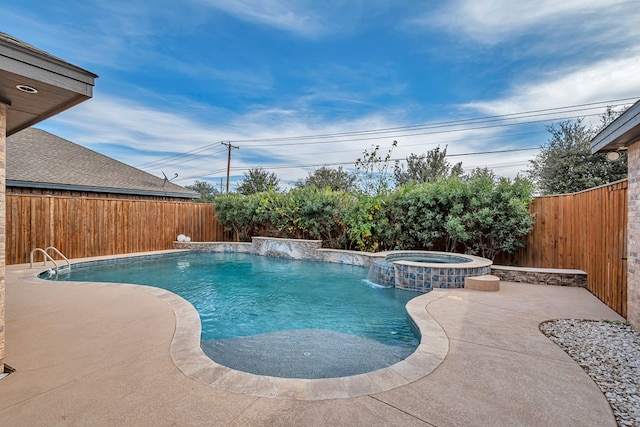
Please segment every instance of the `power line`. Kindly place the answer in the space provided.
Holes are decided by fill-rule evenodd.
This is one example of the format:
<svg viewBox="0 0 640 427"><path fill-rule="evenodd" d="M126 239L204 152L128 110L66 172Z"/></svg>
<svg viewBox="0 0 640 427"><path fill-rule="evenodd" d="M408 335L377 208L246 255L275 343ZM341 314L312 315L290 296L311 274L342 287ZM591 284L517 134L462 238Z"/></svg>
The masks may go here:
<svg viewBox="0 0 640 427"><path fill-rule="evenodd" d="M171 166L185 163L202 159L202 154L201 156L193 157L187 159L176 161L167 160L167 161L154 165L150 167L147 167L147 169L151 168L156 169L162 166ZM226 149L224 149L209 154L206 156L213 156L217 154L222 153L226 151Z"/></svg>
<svg viewBox="0 0 640 427"><path fill-rule="evenodd" d="M274 147L281 146L341 143L391 138L387 133L400 131L405 133L393 135L394 139L413 136L433 135L457 132L465 132L483 129L522 125L561 120L573 119L577 116L550 117L524 121L521 120L561 113L584 112L598 108L626 105L623 101L635 100L637 98L622 98L620 99L544 109L476 118L437 122L431 123L370 130L274 138L262 138L238 140L227 142L270 142L263 144L252 144L249 148L260 147ZM186 153L170 157L168 159L181 157L203 151L211 147L211 144L201 148L192 150ZM320 165L284 165L266 169L306 167L319 166ZM220 171L205 173L179 179L182 180L211 175ZM323 165L343 165L354 164L355 162L328 163ZM326 139L333 138L332 140L316 141L303 141L309 139ZM599 113L583 114L582 117L595 116ZM408 144L407 146L428 145L424 143ZM503 123L509 120L520 120L514 123ZM460 155L474 155L474 153L466 153ZM431 145L446 143L442 141ZM364 137L358 138L352 138L360 135ZM193 160L189 159L175 164ZM280 141L280 143L272 143L272 141ZM481 125L479 126L467 127L471 125ZM344 152L357 150L344 150ZM415 130L423 130L416 133ZM172 161L164 161L170 164Z"/></svg>
<svg viewBox="0 0 640 427"><path fill-rule="evenodd" d="M182 158L191 154L199 153L213 147L222 142L223 141L217 141L217 142L200 147L186 152L173 155L169 156L163 158L148 162L136 166L134 167L141 168L148 168L152 166L157 167L164 163L169 162L170 164L170 159L177 159ZM218 154L217 153L212 154Z"/></svg>
<svg viewBox="0 0 640 427"><path fill-rule="evenodd" d="M494 125L471 128L448 130L428 132L408 134L398 136L397 138L411 136L440 134L465 131L492 128L528 124L550 121L547 119L541 119L543 120L538 120L521 123L498 124ZM269 144L261 145L252 145L250 148L265 146L273 147L278 146L301 145L318 144L344 142L351 142L369 140L382 139L382 137L374 137L370 138L366 138L345 140L333 141L308 142L296 143ZM179 180L184 180L194 178L200 176L208 176L212 174L209 174L189 176ZM332 163L326 165L342 165L353 164L356 162L343 162L339 163ZM554 118L554 120L564 120L573 118L575 117L565 117L561 118ZM408 145L406 146L421 145L427 145L422 143ZM299 166L287 166L285 168L294 168ZM301 167L305 167L320 166L318 165L312 165L308 166L300 166ZM584 116L595 116L599 114L592 114ZM269 168L268 167L264 169L272 169L275 167ZM432 143L433 145L441 143ZM239 170L248 170L246 168ZM534 149L540 149L538 147Z"/></svg>
<svg viewBox="0 0 640 427"><path fill-rule="evenodd" d="M356 163L356 161L346 161L342 162L321 163L305 164L297 164L269 166L263 166L262 168L266 170L293 169L298 168L320 167L325 166L339 166L352 165ZM528 147L526 148L499 150L485 151L468 153L454 154L448 155L445 157L459 157L477 155L497 154L506 153L539 150L539 147ZM196 175L189 177L181 178L183 180L214 175L223 172L224 169L208 172L210 173ZM234 172L241 171L245 171L251 168L239 167L237 168L231 168ZM407 160L406 158L393 158L388 160L392 162ZM386 160L381 160L378 162L383 162Z"/></svg>
<svg viewBox="0 0 640 427"><path fill-rule="evenodd" d="M398 145L398 148L402 148L420 146L420 147L437 146L460 142L459 138L451 139L434 142L423 142L408 144L403 143ZM529 135L534 135L542 133L544 131L536 131L532 132L522 132L514 134L510 134L500 135L500 137L504 139L513 137ZM471 138L465 138L463 142L469 142L490 139L495 139L496 135L491 135L489 136L479 136ZM356 149L342 150L332 150L331 154L339 153L356 152L362 152L362 148L354 148ZM304 156L322 154L326 154L326 150L321 152L301 153L300 156ZM393 146L383 146L381 148L390 148Z"/></svg>
<svg viewBox="0 0 640 427"><path fill-rule="evenodd" d="M450 130L437 130L447 128L490 123L499 121L516 120L547 116L560 113L574 113L609 107L614 107L628 104L636 98L626 98L567 106L490 116L411 125L367 130L295 136L246 139L240 139L229 142L238 143L266 142L263 144L251 144L251 147L273 147L278 146L356 142L389 138L395 138L467 131L509 126L522 125L551 121L573 119L579 116L566 116L512 123L505 123L487 126L466 127ZM221 142L220 141L183 153L177 154L136 166L142 168L156 167L161 165L172 164L170 159L178 159L207 150ZM308 139L334 139L327 141L318 141L300 142ZM387 135L394 132L411 132L413 133ZM597 116L598 113L581 115L585 117ZM416 130L434 130L430 132L412 132ZM347 138L361 136L363 138ZM275 144L270 142L281 142Z"/></svg>
<svg viewBox="0 0 640 427"><path fill-rule="evenodd" d="M232 141L237 143L241 142L245 143L256 142L281 141L312 139L334 138L346 136L386 133L415 129L425 129L458 126L461 125L483 123L502 120L515 120L525 118L536 117L560 113L565 113L585 111L610 106L612 107L629 104L631 102L621 102L636 100L636 98L625 98L613 100L581 104L569 106L535 110L476 118L462 119L404 126L357 131L298 136L246 139L241 139ZM555 118L548 120L559 120Z"/></svg>
<svg viewBox="0 0 640 427"><path fill-rule="evenodd" d="M249 146L249 148L260 147L293 146L308 145L327 144L351 142L357 142L373 140L388 139L398 139L404 137L432 135L460 132L466 132L474 130L478 130L531 124L574 119L578 117L591 117L599 115L599 113L585 114L578 116L570 116L547 118L545 119L531 120L525 122L507 123L494 124L485 126L468 127L455 129L437 130L431 130L422 132L402 133L391 135L364 137L360 138L340 139L324 141L294 142L289 142L262 144L256 144ZM289 140L292 138L282 138L281 140ZM242 141L233 141L237 143Z"/></svg>

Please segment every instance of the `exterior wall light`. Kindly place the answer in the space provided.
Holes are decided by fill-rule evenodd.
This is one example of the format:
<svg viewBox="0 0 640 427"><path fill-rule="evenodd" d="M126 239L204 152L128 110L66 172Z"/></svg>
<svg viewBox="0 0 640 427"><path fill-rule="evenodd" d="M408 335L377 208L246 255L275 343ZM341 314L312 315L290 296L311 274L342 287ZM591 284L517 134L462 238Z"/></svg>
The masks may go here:
<svg viewBox="0 0 640 427"><path fill-rule="evenodd" d="M20 85L16 85L16 88L21 91L27 93L34 94L38 93L38 90L37 89L27 85L18 84Z"/></svg>
<svg viewBox="0 0 640 427"><path fill-rule="evenodd" d="M620 153L617 151L608 151L605 156L607 160L611 162L616 161L620 158Z"/></svg>

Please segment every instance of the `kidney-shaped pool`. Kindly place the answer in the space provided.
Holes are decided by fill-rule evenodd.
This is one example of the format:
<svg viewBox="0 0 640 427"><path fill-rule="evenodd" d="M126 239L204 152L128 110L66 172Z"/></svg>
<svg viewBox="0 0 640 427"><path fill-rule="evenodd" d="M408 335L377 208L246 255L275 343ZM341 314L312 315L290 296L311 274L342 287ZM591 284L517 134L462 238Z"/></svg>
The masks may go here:
<svg viewBox="0 0 640 427"><path fill-rule="evenodd" d="M419 344L419 336L404 308L407 302L417 296L415 292L372 285L366 280L368 268L350 265L276 258L239 253L211 253L194 252L158 256L129 258L74 265L70 273L54 277L40 276L55 280L128 283L154 286L174 292L189 301L199 313L202 325L201 346L205 353L215 361L230 368L261 375L295 378L330 378L359 374L389 366L409 356Z"/></svg>

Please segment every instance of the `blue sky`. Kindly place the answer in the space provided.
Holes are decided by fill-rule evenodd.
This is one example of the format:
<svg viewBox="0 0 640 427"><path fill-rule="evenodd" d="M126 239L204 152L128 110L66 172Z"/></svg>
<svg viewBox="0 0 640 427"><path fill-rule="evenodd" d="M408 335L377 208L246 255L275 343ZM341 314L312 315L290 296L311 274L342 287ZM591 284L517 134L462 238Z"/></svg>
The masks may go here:
<svg viewBox="0 0 640 427"><path fill-rule="evenodd" d="M259 166L276 173L284 185L306 175L318 166L343 164L344 169L353 169L352 162L377 143L384 153L397 140L392 159L447 146L451 163L462 161L466 170L488 166L501 176L512 177L526 169L537 150L505 151L539 147L549 139L544 126L564 118L583 116L594 122L607 104L628 104L640 97L640 8L635 0L540 0L528 2L513 0L384 1L238 0L47 0L7 0L0 5L0 30L99 75L93 99L42 123L38 127L158 176L179 174L175 182L184 186L198 179L218 185L226 173L227 152L221 140L240 147L232 152L232 186L248 168ZM502 120L475 121L471 119L511 114Z"/></svg>

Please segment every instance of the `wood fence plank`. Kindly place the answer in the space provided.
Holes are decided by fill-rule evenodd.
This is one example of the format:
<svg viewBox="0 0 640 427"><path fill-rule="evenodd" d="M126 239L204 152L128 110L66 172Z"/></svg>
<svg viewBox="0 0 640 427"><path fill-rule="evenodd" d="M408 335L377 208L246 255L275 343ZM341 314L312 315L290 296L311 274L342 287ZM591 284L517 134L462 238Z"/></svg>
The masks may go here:
<svg viewBox="0 0 640 427"><path fill-rule="evenodd" d="M214 205L182 202L75 197L57 197L42 195L7 194L6 199L7 224L6 265L29 262L30 249L54 245L70 258L75 258L170 249L178 234L189 235L193 241L233 241L232 233L218 231L223 229L215 218Z"/></svg>
<svg viewBox="0 0 640 427"><path fill-rule="evenodd" d="M515 255L515 265L530 267L547 268L580 269L588 273L588 289L619 314L626 317L627 267L626 255L627 201L627 188L628 184L626 180L574 194L535 197L530 207L531 213L535 215L535 224L533 229L527 238L527 246Z"/></svg>
<svg viewBox="0 0 640 427"><path fill-rule="evenodd" d="M57 197L42 195L6 194L7 225L6 260L7 265L29 262L30 249L54 245L70 258L170 249L178 233L190 236L192 241L233 241L235 237L217 222L212 204L80 197ZM621 315L626 317L626 270L627 180L574 194L536 197L529 208L535 216L535 224L527 239L527 246L514 255L515 264L528 267L580 269L587 272L589 290Z"/></svg>

